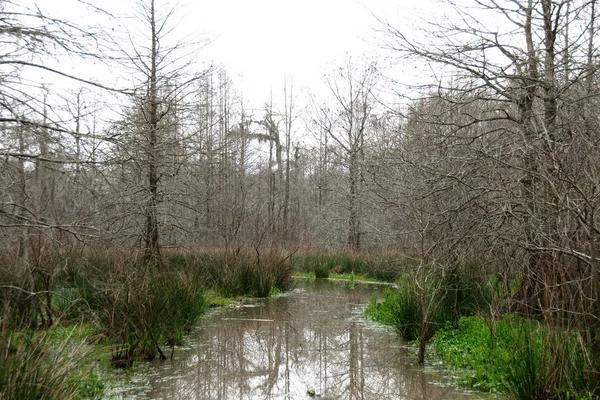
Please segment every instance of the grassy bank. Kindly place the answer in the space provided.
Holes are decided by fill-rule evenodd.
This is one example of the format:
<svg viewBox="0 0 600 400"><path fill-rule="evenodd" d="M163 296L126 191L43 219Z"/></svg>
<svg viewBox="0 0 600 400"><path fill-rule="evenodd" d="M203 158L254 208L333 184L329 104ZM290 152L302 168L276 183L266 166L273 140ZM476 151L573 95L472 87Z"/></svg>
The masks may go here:
<svg viewBox="0 0 600 400"><path fill-rule="evenodd" d="M577 399L597 399L599 394L598 387L599 381L595 369L596 361L589 357L593 354L587 346L583 337L574 332L563 329L549 329L537 321L512 315L505 315L496 322L482 317L462 317L457 328L447 326L436 333L431 342L434 354L453 368L466 371L457 380L461 385L488 390L506 392L513 399L548 399L552 398Z"/></svg>
<svg viewBox="0 0 600 400"><path fill-rule="evenodd" d="M17 331L3 331L0 335L0 398L13 399L98 399L103 396L106 386L97 373L97 368L93 362L95 350L86 340L99 332L95 328L88 325L77 325L68 328L58 327L42 331L25 330Z"/></svg>
<svg viewBox="0 0 600 400"><path fill-rule="evenodd" d="M386 291L382 299L373 298L366 310L366 316L373 320L395 327L399 334L416 345L420 363L424 360L426 342L429 350L428 357L443 361L444 365L453 369L459 385L486 391L504 392L512 399L596 399L600 394L600 380L598 374L598 364L586 335L571 328L510 313L511 285L504 284L496 278L475 274L468 269L460 268L439 275L431 274L424 276L417 273L405 275L398 282L398 288Z"/></svg>
<svg viewBox="0 0 600 400"><path fill-rule="evenodd" d="M406 261L400 259L397 255L387 254L355 253L347 252L338 252L336 253L307 253L294 255L292 259L292 266L297 273L302 274L308 274L317 278L327 278L367 280L390 282L394 282L402 273L405 269Z"/></svg>
<svg viewBox="0 0 600 400"><path fill-rule="evenodd" d="M162 265L147 265L137 253L103 253L76 257L71 255L49 257L34 269L39 273L15 273L8 264L0 269L0 398L20 399L31 398L93 398L103 390L102 383L89 368L90 343L94 343L105 351L101 362L114 367L129 367L136 361L171 357L174 347L184 343L186 335L210 304L241 296L265 297L288 288L291 278L291 267L285 254L278 251L251 252L239 250L235 252L165 252ZM80 326L93 327L84 337L63 334L68 330L81 333Z"/></svg>

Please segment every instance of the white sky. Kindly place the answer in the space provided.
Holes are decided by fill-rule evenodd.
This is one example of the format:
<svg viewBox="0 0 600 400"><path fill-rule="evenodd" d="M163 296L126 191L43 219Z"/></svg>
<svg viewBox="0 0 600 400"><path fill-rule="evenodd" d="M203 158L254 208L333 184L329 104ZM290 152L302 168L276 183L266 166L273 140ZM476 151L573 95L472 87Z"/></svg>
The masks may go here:
<svg viewBox="0 0 600 400"><path fill-rule="evenodd" d="M186 39L199 42L210 39L210 43L197 52L199 68L213 64L224 67L234 84L234 91L243 96L248 112L257 116L261 114L266 103L273 97L276 109L281 108L285 78L292 82L298 110L306 104L306 94L314 94L321 99L330 94L326 86L324 77L333 73L338 68L347 65L349 55L359 66L364 55L370 60L379 60L379 68L386 66L384 50L376 46L377 29L381 27L376 18L393 21L404 28L417 22L431 13L439 12L438 0L181 0L155 0L159 14L175 9L171 22L178 25L171 35L170 40ZM101 18L82 7L80 1L94 4L116 15L133 15L139 0L13 0L18 4L35 4L44 13L60 19L82 20L85 24L101 23ZM108 73L102 68L74 62L75 74L117 87L130 86L128 75L115 71ZM432 75L431 70L422 66L395 65L395 73L411 80ZM40 74L42 81L50 83L56 89L63 84L78 86L76 83L58 79L42 71L33 71ZM56 66L63 70L67 69L68 59L46 60L47 65ZM135 20L122 20L121 24L134 35L137 29ZM125 77L115 84L113 79L119 75ZM123 26L116 26L115 31L122 31Z"/></svg>
<svg viewBox="0 0 600 400"><path fill-rule="evenodd" d="M373 14L383 19L392 12L399 18L405 17L405 21L422 13L432 0L396 0L241 0L197 1L191 0L190 13L198 29L209 33L216 39L206 49L206 56L224 65L246 98L263 103L269 99L270 93L282 91L285 74L293 80L296 92L303 89L318 92L323 83L323 76L330 73L336 68L347 64L347 56L358 58L364 55L371 59L379 57L383 51L374 46L376 31L379 25Z"/></svg>
<svg viewBox="0 0 600 400"><path fill-rule="evenodd" d="M234 82L235 88L252 106L261 107L270 97L272 91L274 95L283 92L284 76L293 81L295 94L299 94L303 89L318 93L322 88L324 75L347 63L347 57L359 58L364 54L371 59L379 57L383 51L372 44L378 24L373 14L385 19L391 17L403 23L413 21L431 9L436 0L298 0L156 0L158 11L171 9L175 4L175 14L171 21L180 23L173 36L187 36L195 40L211 38L211 43L198 53L201 63L223 65ZM72 17L78 0L24 0L37 3L44 12L48 12L57 17ZM137 0L85 0L113 12L130 14Z"/></svg>
<svg viewBox="0 0 600 400"><path fill-rule="evenodd" d="M318 82L323 74L333 67L336 61L342 61L347 53L361 53L368 50L368 44L364 41L370 38L373 18L365 6L357 0L306 0L300 1L278 0L226 0L213 2L207 7L197 6L196 10L200 26L215 36L215 40L207 49L208 56L225 65L231 76L239 82L243 91L268 99L270 89L280 90L286 74L292 77L298 86L309 86Z"/></svg>

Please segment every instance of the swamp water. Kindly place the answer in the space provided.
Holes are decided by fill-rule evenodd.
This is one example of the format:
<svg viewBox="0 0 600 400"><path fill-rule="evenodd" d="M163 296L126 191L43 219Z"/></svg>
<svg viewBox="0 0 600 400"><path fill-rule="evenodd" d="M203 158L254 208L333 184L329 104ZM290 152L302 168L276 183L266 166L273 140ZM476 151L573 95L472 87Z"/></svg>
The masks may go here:
<svg viewBox="0 0 600 400"><path fill-rule="evenodd" d="M441 378L430 375L414 364L417 357L410 356L396 334L363 320L362 312L372 293L384 290L381 285L355 284L323 280L312 282L297 280L295 291L275 299L259 299L215 312L203 318L198 329L191 334L188 348L176 351L174 360L140 365L132 375L128 384L112 393L113 398L128 399L319 399L470 399L485 398L483 394L465 394L439 384Z"/></svg>

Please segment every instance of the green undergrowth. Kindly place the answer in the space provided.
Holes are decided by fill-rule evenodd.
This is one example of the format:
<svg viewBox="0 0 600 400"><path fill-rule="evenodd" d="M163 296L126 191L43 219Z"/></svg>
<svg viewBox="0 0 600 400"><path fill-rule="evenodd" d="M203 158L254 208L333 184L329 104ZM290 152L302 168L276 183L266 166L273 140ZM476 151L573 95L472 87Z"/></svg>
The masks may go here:
<svg viewBox="0 0 600 400"><path fill-rule="evenodd" d="M594 372L595 363L588 348L577 333L559 329L549 329L536 321L512 315L505 315L494 323L488 318L474 316L461 318L457 327L453 328L450 324L436 332L431 341L431 345L435 356L440 358L444 363L458 371L462 371L457 379L458 384L487 391L506 392L512 399L549 399L553 398L576 399L587 399L598 398L598 379Z"/></svg>
<svg viewBox="0 0 600 400"><path fill-rule="evenodd" d="M443 328L437 331L430 342L433 355L443 360L446 365L462 372L457 379L458 384L486 391L504 391L508 384L508 368L512 361L512 350L519 344L514 342L519 340L512 333L515 324L520 325L526 322L513 319L504 319L496 323L496 344L493 343L489 325L486 320L480 317L472 316L460 318L456 329L449 323Z"/></svg>
<svg viewBox="0 0 600 400"><path fill-rule="evenodd" d="M94 398L104 390L102 379L87 366L99 362L100 366L131 367L136 361L170 357L176 346L184 344L187 335L210 304L224 305L243 297L264 297L278 295L290 286L292 269L285 253L276 250L248 251L239 249L235 251L187 252L164 252L162 264L152 265L145 263L142 254L123 251L77 255L64 254L41 258L34 279L22 270L15 272L12 268L15 263L0 266L0 334L33 339L10 341L10 346L0 347L0 399L41 398ZM3 335L0 340L4 346L8 340Z"/></svg>
<svg viewBox="0 0 600 400"><path fill-rule="evenodd" d="M356 281L361 282L382 282L380 279L374 278L365 275L352 273L331 273L329 276L330 279L336 279L347 280L352 282Z"/></svg>
<svg viewBox="0 0 600 400"><path fill-rule="evenodd" d="M316 278L331 278L348 279L352 276L360 277L364 280L371 280L387 282L394 282L401 274L405 267L406 262L401 262L399 257L394 255L382 254L356 253L341 253L314 253L295 255L292 260L292 266L297 273L312 274Z"/></svg>
<svg viewBox="0 0 600 400"><path fill-rule="evenodd" d="M284 252L277 250L268 250L260 252L244 250L229 252L218 252L220 251L171 254L165 256L172 264L195 270L197 274L204 277L206 287L217 292L225 298L241 296L248 297L268 297L274 289L284 291L289 288L291 283L292 269L288 255Z"/></svg>
<svg viewBox="0 0 600 400"><path fill-rule="evenodd" d="M449 320L455 327L460 317L467 315L472 315L483 309L488 304L491 294L480 278L473 275L467 270L455 269L442 276L431 275L422 280L413 274L404 274L397 280L395 288L386 290L381 300L373 296L367 307L365 313L367 317L375 321L392 326L407 340L415 340L421 335L424 316L427 315L425 334L428 339Z"/></svg>
<svg viewBox="0 0 600 400"><path fill-rule="evenodd" d="M89 344L86 339L97 332L95 327L84 324L68 327L58 327L42 331L25 330L15 331L6 330L0 333L0 398L5 399L101 399L106 390L106 383L98 375L98 369L92 361L94 357L94 347Z"/></svg>
<svg viewBox="0 0 600 400"><path fill-rule="evenodd" d="M352 273L329 273L327 278L331 279L344 280L352 282L385 282L378 279L363 275L350 272ZM296 271L293 273L293 277L306 279L311 281L317 278L315 273L311 271L307 272L300 271Z"/></svg>
<svg viewBox="0 0 600 400"><path fill-rule="evenodd" d="M293 275L292 276L296 278L301 278L306 279L310 281L312 281L316 279L316 276L314 272L312 271L307 271L309 272L303 271L294 271Z"/></svg>
<svg viewBox="0 0 600 400"><path fill-rule="evenodd" d="M421 356L424 332L429 355L442 361L445 366L453 370L458 385L480 390L505 393L509 398L517 400L540 399L600 399L600 379L597 373L599 366L594 354L588 334L551 324L545 325L535 319L510 314L507 299L512 293L512 284L507 284L494 277L487 278L473 273L471 268L445 270L443 274L405 275L398 280L396 288L386 290L381 298L373 297L364 312L368 318L393 327L406 339L415 343Z"/></svg>

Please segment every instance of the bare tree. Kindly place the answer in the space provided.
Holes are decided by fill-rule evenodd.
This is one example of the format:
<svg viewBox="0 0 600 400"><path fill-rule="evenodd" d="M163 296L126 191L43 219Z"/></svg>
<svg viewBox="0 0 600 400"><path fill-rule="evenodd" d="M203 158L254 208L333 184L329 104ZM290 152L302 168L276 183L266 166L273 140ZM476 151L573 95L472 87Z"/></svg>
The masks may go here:
<svg viewBox="0 0 600 400"><path fill-rule="evenodd" d="M130 160L144 177L144 183L142 191L143 239L144 258L147 263L157 265L162 263L160 239L161 223L165 223L169 218L169 213L164 214L161 222L161 199L169 199L173 198L165 190L163 181L177 174L177 165L185 161L186 147L183 143L189 140L193 135L183 130L181 114L186 107L186 98L192 94L192 83L198 79L199 75L191 70L192 62L188 54L182 53L186 47L186 43L178 42L172 44L168 41L173 34L171 26L174 10L165 5L159 7L156 0L140 0L137 4L137 10L145 37L145 42L132 33L128 33L130 49L122 45L122 50L129 63L129 67L132 73L137 75L138 83L133 92L132 105L124 121L131 136L122 138L132 146L128 151L132 152Z"/></svg>
<svg viewBox="0 0 600 400"><path fill-rule="evenodd" d="M421 173L420 180L428 185L418 192L447 198L437 206L437 224L431 233L446 238L443 242L453 245L453 254L476 259L485 264L495 264L498 271L507 271L519 265L522 283L517 295L523 311L542 314L547 322L557 321L582 322L572 316L582 312L589 316L586 329L594 332L598 319L598 271L597 242L590 243L596 229L597 190L596 171L596 119L587 111L598 101L598 87L594 84L597 73L595 15L596 2L564 2L521 0L485 2L476 0L468 2L471 7L447 2L449 13L446 18L428 22L422 32L424 39L409 36L391 24L385 23L390 47L405 59L425 60L442 71L425 92L429 100L424 100L407 116L414 146L434 146L426 153L408 160L402 166Z"/></svg>
<svg viewBox="0 0 600 400"><path fill-rule="evenodd" d="M347 66L339 69L338 73L329 79L328 84L333 96L332 108L320 111L324 118L320 120L321 130L325 131L334 144L331 148L337 153L343 168L347 169L347 183L344 189L346 198L347 218L347 245L354 250L359 250L361 246L362 229L361 224L363 210L364 166L365 149L375 106L375 89L378 73L374 64L365 64L357 68L349 59Z"/></svg>

